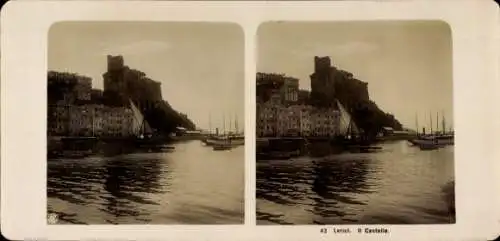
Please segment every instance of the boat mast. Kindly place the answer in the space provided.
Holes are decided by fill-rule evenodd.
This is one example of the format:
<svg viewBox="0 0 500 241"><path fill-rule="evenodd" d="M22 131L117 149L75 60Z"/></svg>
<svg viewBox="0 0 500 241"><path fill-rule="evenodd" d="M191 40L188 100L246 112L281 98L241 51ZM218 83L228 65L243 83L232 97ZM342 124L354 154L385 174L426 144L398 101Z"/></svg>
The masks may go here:
<svg viewBox="0 0 500 241"><path fill-rule="evenodd" d="M209 111L209 135L213 134L212 133L211 117L211 113Z"/></svg>
<svg viewBox="0 0 500 241"><path fill-rule="evenodd" d="M223 114L223 129L222 127L223 131L223 135L227 134L226 133L225 124L225 114Z"/></svg>
<svg viewBox="0 0 500 241"><path fill-rule="evenodd" d="M432 114L430 111L429 115L430 113L430 133L432 136L433 131L432 127L433 128L432 118Z"/></svg>
<svg viewBox="0 0 500 241"><path fill-rule="evenodd" d="M232 124L231 115L229 115L229 129L228 134L231 134L232 130Z"/></svg>
<svg viewBox="0 0 500 241"><path fill-rule="evenodd" d="M238 127L237 116L235 113L235 124L234 122L235 126L235 134L238 134L239 130Z"/></svg>
<svg viewBox="0 0 500 241"><path fill-rule="evenodd" d="M436 116L436 135L439 131L439 114L437 111Z"/></svg>
<svg viewBox="0 0 500 241"><path fill-rule="evenodd" d="M416 129L416 133L418 136L419 132L418 120L418 116L417 112L415 117Z"/></svg>
<svg viewBox="0 0 500 241"><path fill-rule="evenodd" d="M445 121L444 110L442 113L442 126L443 134L446 133L446 127L445 129L446 126Z"/></svg>

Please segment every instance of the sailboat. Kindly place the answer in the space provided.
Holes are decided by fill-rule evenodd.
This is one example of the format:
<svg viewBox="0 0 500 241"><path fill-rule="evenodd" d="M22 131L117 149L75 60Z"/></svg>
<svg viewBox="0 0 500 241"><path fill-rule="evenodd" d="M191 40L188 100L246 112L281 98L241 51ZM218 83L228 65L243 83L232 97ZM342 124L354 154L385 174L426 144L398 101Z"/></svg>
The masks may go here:
<svg viewBox="0 0 500 241"><path fill-rule="evenodd" d="M436 119L436 131L437 132L433 133L432 128L432 115L430 118L431 127L431 131L430 135L424 136L420 136L412 140L408 140L414 145L419 146L421 150L432 150L437 149L444 146L450 145L454 145L454 135L446 134L445 126L445 122L444 115L442 115L443 126L443 130L440 134L438 130L439 128L439 117L437 114Z"/></svg>
<svg viewBox="0 0 500 241"><path fill-rule="evenodd" d="M234 124L235 130L229 137L231 144L231 145L235 146L244 145L245 141L245 137L239 133L237 118L235 115L235 122Z"/></svg>
<svg viewBox="0 0 500 241"><path fill-rule="evenodd" d="M207 146L213 146L211 147L217 146L216 150L217 149L225 149L224 148L229 149L235 146L244 145L244 141L245 139L243 135L239 134L238 127L238 123L236 119L234 124L235 128L234 132L230 131L227 134L225 127L225 115L223 118L223 131L222 135L218 135L218 132L216 135L212 135L212 134L210 129L210 135L201 141ZM209 128L211 129L211 119L209 122L210 126ZM222 146L226 146L227 147L222 148Z"/></svg>
<svg viewBox="0 0 500 241"><path fill-rule="evenodd" d="M225 125L225 114L223 117L223 135L220 137L215 138L217 139L212 139L212 146L214 151L218 151L229 150L233 147L230 139L226 132Z"/></svg>
<svg viewBox="0 0 500 241"><path fill-rule="evenodd" d="M338 134L339 136L348 141L354 141L358 139L360 133L359 129L355 123L354 122L351 116L341 103L337 100L337 104L339 109L340 115L340 122Z"/></svg>
<svg viewBox="0 0 500 241"><path fill-rule="evenodd" d="M133 102L133 101L129 99L130 105L130 107L134 115L133 129L133 133L135 134L138 139L145 139L145 137L150 138L152 137L152 133L153 133L148 123L145 119L141 112L136 106Z"/></svg>
<svg viewBox="0 0 500 241"><path fill-rule="evenodd" d="M366 153L373 152L377 151L381 149L381 147L373 146L368 143L363 141L362 137L362 130L358 127L349 113L341 103L337 99L337 104L340 114L340 120L338 132L338 137L342 145L346 148L353 152L359 152Z"/></svg>
<svg viewBox="0 0 500 241"><path fill-rule="evenodd" d="M141 112L133 102L133 101L129 99L130 107L134 115L133 127L133 133L135 136L134 140L137 148L145 148L149 150L171 150L175 147L165 145L163 140L159 138L155 138L153 135L153 131L147 121L144 117Z"/></svg>

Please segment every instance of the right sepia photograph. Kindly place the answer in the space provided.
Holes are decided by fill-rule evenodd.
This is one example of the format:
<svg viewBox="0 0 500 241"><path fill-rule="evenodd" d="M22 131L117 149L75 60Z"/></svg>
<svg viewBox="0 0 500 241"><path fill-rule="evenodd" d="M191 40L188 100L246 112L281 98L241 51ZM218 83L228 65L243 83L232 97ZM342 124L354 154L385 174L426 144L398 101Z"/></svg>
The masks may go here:
<svg viewBox="0 0 500 241"><path fill-rule="evenodd" d="M356 21L334 22L280 22L265 22L258 28L256 90L256 216L258 225L353 224L455 224L455 188L454 153L452 50L451 29L447 23L440 21Z"/></svg>

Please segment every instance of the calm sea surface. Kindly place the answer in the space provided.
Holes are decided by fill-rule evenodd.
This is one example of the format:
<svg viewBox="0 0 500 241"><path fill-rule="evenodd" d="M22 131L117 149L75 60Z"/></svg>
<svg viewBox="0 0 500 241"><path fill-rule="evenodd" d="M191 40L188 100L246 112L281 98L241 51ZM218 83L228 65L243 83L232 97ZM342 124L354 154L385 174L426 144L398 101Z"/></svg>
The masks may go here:
<svg viewBox="0 0 500 241"><path fill-rule="evenodd" d="M91 157L83 159L61 160L48 160L48 212L58 214L60 223L88 224L243 224L244 213L244 146L228 151L214 151L197 141L174 144L176 151L168 153L138 153L108 158L100 157Z"/></svg>
<svg viewBox="0 0 500 241"><path fill-rule="evenodd" d="M382 144L383 151L369 154L343 154L326 158L313 159L305 157L284 161L258 161L257 166L257 224L422 224L455 223L455 215L450 212L442 189L454 179L454 159L452 146L432 151L422 151L415 147L409 146L406 141Z"/></svg>

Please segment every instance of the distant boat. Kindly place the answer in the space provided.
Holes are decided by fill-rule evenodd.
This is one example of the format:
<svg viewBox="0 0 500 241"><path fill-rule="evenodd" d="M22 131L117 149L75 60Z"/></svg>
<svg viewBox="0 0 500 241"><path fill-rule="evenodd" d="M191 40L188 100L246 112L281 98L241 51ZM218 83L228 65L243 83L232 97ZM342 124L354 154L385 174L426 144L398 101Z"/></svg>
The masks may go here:
<svg viewBox="0 0 500 241"><path fill-rule="evenodd" d="M416 146L425 146L426 149L433 145L437 146L437 148L450 145L454 145L454 133L448 134L445 133L445 121L444 116L443 114L442 125L443 131L439 134L436 130L436 133L432 134L432 130L430 135L426 135L418 136L417 138L409 140L408 141L412 144ZM437 119L436 123L439 123L439 120ZM431 128L432 126L432 118L431 120Z"/></svg>
<svg viewBox="0 0 500 241"><path fill-rule="evenodd" d="M232 135L234 136L229 136L229 140L231 144L232 145L236 146L239 145L244 145L245 143L245 137L241 135Z"/></svg>
<svg viewBox="0 0 500 241"><path fill-rule="evenodd" d="M215 135L210 135L202 140L203 143L207 146L218 146L227 145L233 147L237 146L244 145L245 141L245 139L244 135L238 133L237 122L235 119L235 131L229 134ZM225 127L225 116L224 119L224 123L223 130L224 134L226 132ZM211 125L210 123L210 127L211 129Z"/></svg>
<svg viewBox="0 0 500 241"><path fill-rule="evenodd" d="M411 144L418 146L419 145L428 145L435 144L441 146L454 145L454 135L431 135L427 136L422 136L414 139L408 140Z"/></svg>
<svg viewBox="0 0 500 241"><path fill-rule="evenodd" d="M203 143L208 146L212 146L220 144L224 144L228 142L227 139L227 137L223 136L210 136L202 140Z"/></svg>

